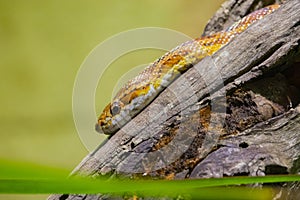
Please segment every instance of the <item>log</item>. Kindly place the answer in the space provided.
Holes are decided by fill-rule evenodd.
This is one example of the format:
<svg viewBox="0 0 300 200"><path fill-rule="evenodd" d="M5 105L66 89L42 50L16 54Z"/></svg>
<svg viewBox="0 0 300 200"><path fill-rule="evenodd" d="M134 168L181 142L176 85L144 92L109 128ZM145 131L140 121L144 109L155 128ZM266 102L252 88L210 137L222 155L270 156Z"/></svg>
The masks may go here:
<svg viewBox="0 0 300 200"><path fill-rule="evenodd" d="M210 57L205 58L181 76L167 88L146 108L121 129L102 144L93 152L88 155L73 171L72 176L87 175L96 178L103 175L124 176L135 178L187 179L245 175L254 176L261 176L269 174L294 174L300 172L300 104L300 50L299 46L300 36L300 0L288 0L278 10L249 27L245 32L238 36L229 44ZM249 0L243 1L231 0L224 3L222 7L210 21L204 31L204 35L224 29L233 21L260 7L264 7L268 1L259 1ZM109 195L88 195L67 194L63 195L51 195L48 199L110 199ZM298 183L285 184L290 193L279 193L291 199L300 199L299 194L300 187Z"/></svg>

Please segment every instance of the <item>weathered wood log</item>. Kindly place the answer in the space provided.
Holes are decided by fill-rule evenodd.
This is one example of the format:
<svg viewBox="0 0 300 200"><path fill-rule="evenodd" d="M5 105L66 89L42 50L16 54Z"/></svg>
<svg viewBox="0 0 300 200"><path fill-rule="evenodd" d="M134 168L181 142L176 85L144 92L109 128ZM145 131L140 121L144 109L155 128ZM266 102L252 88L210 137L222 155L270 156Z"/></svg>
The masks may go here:
<svg viewBox="0 0 300 200"><path fill-rule="evenodd" d="M230 43L212 56L204 59L185 73L158 96L149 106L80 163L74 171L72 175L86 175L96 177L106 174L136 177L155 177L167 179L180 179L245 175L255 176L269 174L299 173L300 151L300 89L300 16L300 0L288 0L277 11L254 24ZM226 28L229 23L259 7L263 7L267 1L247 1L230 0L219 10L209 23L204 34L208 34ZM100 195L52 195L48 199L104 199L109 197ZM300 185L290 186L289 198L294 198L299 195Z"/></svg>

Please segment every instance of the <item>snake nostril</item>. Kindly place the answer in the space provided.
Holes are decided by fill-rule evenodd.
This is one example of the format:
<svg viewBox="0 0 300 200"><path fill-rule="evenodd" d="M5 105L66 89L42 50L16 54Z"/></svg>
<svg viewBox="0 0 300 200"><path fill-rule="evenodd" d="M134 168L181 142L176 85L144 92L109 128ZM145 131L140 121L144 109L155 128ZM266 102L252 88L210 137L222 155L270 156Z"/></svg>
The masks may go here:
<svg viewBox="0 0 300 200"><path fill-rule="evenodd" d="M100 133L103 133L101 126L99 123L96 123L95 128L96 131ZM100 121L100 123L101 123L101 122Z"/></svg>

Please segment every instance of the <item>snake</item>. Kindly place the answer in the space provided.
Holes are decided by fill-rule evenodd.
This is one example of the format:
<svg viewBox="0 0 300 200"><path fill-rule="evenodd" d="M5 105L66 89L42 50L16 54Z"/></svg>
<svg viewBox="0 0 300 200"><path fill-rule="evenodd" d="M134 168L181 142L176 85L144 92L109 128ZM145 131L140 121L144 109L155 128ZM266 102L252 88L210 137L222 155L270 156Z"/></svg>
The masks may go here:
<svg viewBox="0 0 300 200"><path fill-rule="evenodd" d="M240 20L233 24L228 28L224 30L207 36L203 36L186 42L176 47L149 65L135 77L122 86L110 103L106 106L100 115L96 124L96 131L109 135L111 135L115 133L132 119L147 106L169 85L182 74L205 57L212 55L231 41L238 35L245 31L250 25L279 8L280 4L274 4L255 11L247 15Z"/></svg>

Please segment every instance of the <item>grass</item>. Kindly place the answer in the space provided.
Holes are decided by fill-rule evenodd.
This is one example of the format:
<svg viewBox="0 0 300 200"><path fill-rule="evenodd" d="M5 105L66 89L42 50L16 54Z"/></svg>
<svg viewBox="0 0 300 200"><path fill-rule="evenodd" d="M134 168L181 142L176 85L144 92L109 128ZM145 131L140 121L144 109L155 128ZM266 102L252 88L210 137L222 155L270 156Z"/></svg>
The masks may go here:
<svg viewBox="0 0 300 200"><path fill-rule="evenodd" d="M271 176L261 177L235 177L204 179L180 180L145 180L113 179L105 177L94 179L83 177L72 177L66 178L68 175L68 171L64 169L54 168L28 163L24 163L6 160L0 160L0 194L47 194L56 193L66 194L70 193L77 194L92 194L99 193L103 194L124 195L153 196L163 196L176 197L180 196L187 199L215 199L221 197L224 199L271 199L273 189L269 188L260 189L256 189L248 187L236 187L240 185L259 183L272 183L285 182L300 181L300 175Z"/></svg>

